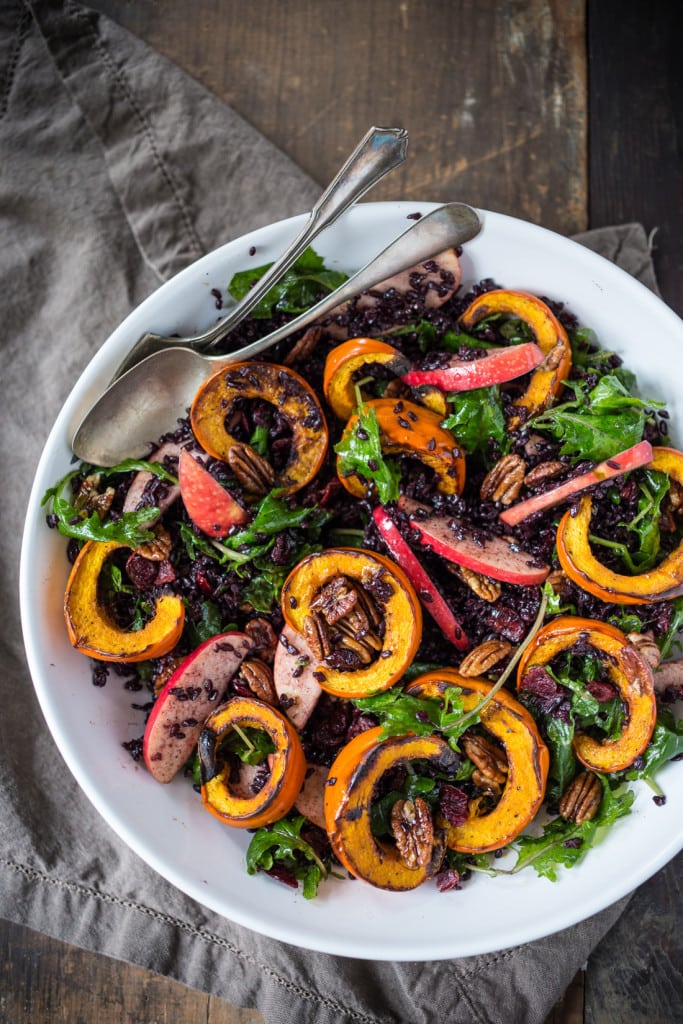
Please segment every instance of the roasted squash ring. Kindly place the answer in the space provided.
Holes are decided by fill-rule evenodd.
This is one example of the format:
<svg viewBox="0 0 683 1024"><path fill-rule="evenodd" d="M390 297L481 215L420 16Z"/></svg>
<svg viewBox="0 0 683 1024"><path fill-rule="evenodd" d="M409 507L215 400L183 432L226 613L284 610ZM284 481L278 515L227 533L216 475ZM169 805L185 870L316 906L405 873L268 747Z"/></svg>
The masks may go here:
<svg viewBox="0 0 683 1024"><path fill-rule="evenodd" d="M305 777L306 763L300 740L294 726L277 710L261 701L245 697L234 697L208 717L200 735L198 747L199 752L202 801L207 810L224 823L239 828L257 828L278 820L290 811L299 793ZM236 727L265 731L275 744L275 753L269 758L270 772L268 780L259 792L250 797L238 796L230 790L230 768L226 765L219 767L217 754L221 741Z"/></svg>
<svg viewBox="0 0 683 1024"><path fill-rule="evenodd" d="M324 799L326 828L333 851L344 867L354 876L379 888L392 891L406 891L414 889L438 871L443 857L444 849L443 840L437 831L431 857L422 867L409 868L401 859L396 847L375 837L371 830L371 808L379 783L385 773L414 760L428 760L436 769L446 771L456 763L457 756L443 739L435 735L426 737L404 736L381 740L382 728L378 727L360 733L344 746L330 768Z"/></svg>
<svg viewBox="0 0 683 1024"><path fill-rule="evenodd" d="M657 566L649 571L633 576L619 574L606 567L593 555L589 539L592 510L592 499L586 495L581 498L577 515L568 510L560 522L557 533L557 552L563 571L577 586L604 601L622 604L642 604L671 599L683 595L683 542ZM678 484L683 485L683 453L671 448L655 447L648 468L665 473Z"/></svg>
<svg viewBox="0 0 683 1024"><path fill-rule="evenodd" d="M184 603L179 597L168 595L157 598L154 617L141 629L134 631L123 630L116 624L99 598L99 580L104 564L114 552L127 546L114 542L102 543L90 541L84 545L72 567L64 596L64 616L71 644L79 651L94 659L121 662L137 662L166 655L179 641L184 625Z"/></svg>
<svg viewBox="0 0 683 1024"><path fill-rule="evenodd" d="M356 405L354 375L364 367L373 364L381 364L399 376L409 370L409 362L399 351L389 344L370 338L353 338L333 348L328 355L324 369L323 388L326 399L335 415L346 422L352 414Z"/></svg>
<svg viewBox="0 0 683 1024"><path fill-rule="evenodd" d="M208 454L227 462L229 451L238 440L226 430L226 422L237 399L261 399L272 404L287 421L292 433L289 461L282 472L276 477L274 486L287 494L295 493L311 481L320 468L327 450L328 434L323 411L313 390L299 374L287 367L261 362L234 363L218 370L202 384L194 398L190 412L191 425L197 439Z"/></svg>
<svg viewBox="0 0 683 1024"><path fill-rule="evenodd" d="M522 416L513 416L507 425L513 430L521 427L528 418L551 405L562 389L564 380L568 377L572 364L571 346L566 330L545 303L534 295L521 291L497 289L482 294L473 301L461 317L460 323L466 329L470 329L483 319L494 314L502 314L517 318L525 322L534 334L536 342L547 359L533 372L526 390L513 404L527 412Z"/></svg>
<svg viewBox="0 0 683 1024"><path fill-rule="evenodd" d="M644 752L651 738L656 722L656 704L653 673L649 664L620 630L599 620L584 619L571 616L562 616L547 623L536 635L522 656L518 668L517 684L519 689L525 675L533 666L546 666L558 655L569 649L580 639L587 642L602 655L606 671L628 709L628 718L618 738L599 741L585 734L576 734L573 745L576 756L585 766L595 771L607 773L619 771L628 767Z"/></svg>
<svg viewBox="0 0 683 1024"><path fill-rule="evenodd" d="M403 399L376 399L365 403L375 410L379 426L382 451L388 455L409 455L418 459L426 466L434 471L438 478L437 489L446 494L461 494L465 481L465 459L452 434L441 426L442 416L432 410ZM356 475L344 476L340 473L338 459L338 476L344 487L357 498L365 497L371 487ZM345 433L357 430L359 418L354 414L349 420L345 429Z"/></svg>
<svg viewBox="0 0 683 1024"><path fill-rule="evenodd" d="M447 827L446 843L452 850L468 853L482 853L502 848L517 836L533 819L543 802L549 766L549 753L529 712L505 690L500 690L481 712L481 726L503 745L508 763L507 780L497 805L487 814L479 816L471 815L462 826L443 825ZM438 697L449 687L461 687L465 711L472 711L490 691L492 684L486 681L462 676L456 669L442 669L422 675L407 687L407 692L420 697Z"/></svg>
<svg viewBox="0 0 683 1024"><path fill-rule="evenodd" d="M335 576L346 576L361 588L373 586L375 595L382 593L380 610L384 620L384 631L381 638L382 646L375 660L368 665L352 671L345 671L331 667L323 661L316 666L314 675L322 689L336 696L347 698L365 697L387 689L400 678L415 656L421 640L422 630L422 611L416 592L403 571L389 559L374 552L348 548L336 548L309 555L296 565L283 584L281 599L282 611L287 624L303 636L307 618L311 615L311 605L325 584Z"/></svg>

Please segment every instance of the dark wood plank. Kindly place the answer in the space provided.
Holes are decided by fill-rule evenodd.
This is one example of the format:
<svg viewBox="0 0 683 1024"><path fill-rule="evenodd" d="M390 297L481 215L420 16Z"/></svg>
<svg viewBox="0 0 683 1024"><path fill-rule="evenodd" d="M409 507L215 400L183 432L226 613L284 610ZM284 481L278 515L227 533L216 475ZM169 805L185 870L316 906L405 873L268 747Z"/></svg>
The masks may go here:
<svg viewBox="0 0 683 1024"><path fill-rule="evenodd" d="M0 999L0 1024L73 1024L96 1021L100 1024L148 1024L263 1024L263 1016L255 1010L240 1008L145 970L104 957L91 954L28 929L0 921L0 961L2 972L2 995Z"/></svg>
<svg viewBox="0 0 683 1024"><path fill-rule="evenodd" d="M663 296L678 313L683 315L683 179L681 161L681 138L683 134L683 19L680 3L655 0L648 6L645 18L643 5L632 0L590 0L588 7L588 44L590 68L590 190L589 213L591 228L628 221L641 221L648 232L654 231L654 260Z"/></svg>
<svg viewBox="0 0 683 1024"><path fill-rule="evenodd" d="M221 0L194 0L190 9L185 0L166 0L162 7L153 0L95 0L91 3L180 64L276 143L321 184L328 182L369 124L399 124L410 129L410 160L373 191L373 198L460 199L489 209L513 214L568 234L586 227L586 141L584 0L529 0L525 3L503 4L490 0L435 3L430 0L320 3L315 0L252 0L248 6Z"/></svg>
<svg viewBox="0 0 683 1024"><path fill-rule="evenodd" d="M665 1024L679 1024L683 1019L683 940L680 923L683 894L683 854L681 854L637 891L623 916L590 958L585 983L585 1024Z"/></svg>

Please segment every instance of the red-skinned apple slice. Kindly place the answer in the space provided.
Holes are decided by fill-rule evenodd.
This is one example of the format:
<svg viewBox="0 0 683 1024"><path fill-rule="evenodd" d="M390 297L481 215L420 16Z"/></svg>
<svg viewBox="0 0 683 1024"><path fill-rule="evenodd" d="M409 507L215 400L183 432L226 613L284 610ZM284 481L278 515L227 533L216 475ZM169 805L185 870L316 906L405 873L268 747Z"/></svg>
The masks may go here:
<svg viewBox="0 0 683 1024"><path fill-rule="evenodd" d="M430 370L412 370L402 376L403 382L412 387L423 385L432 385L445 392L461 392L503 383L522 376L538 367L545 357L537 344L532 341L517 345L491 350L488 355L471 361L453 360L446 365Z"/></svg>
<svg viewBox="0 0 683 1024"><path fill-rule="evenodd" d="M650 442L642 441L636 445L598 464L590 470L545 492L531 497L512 506L500 513L499 518L508 526L514 526L536 513L556 505L573 497L587 488L646 465L652 461L653 453Z"/></svg>
<svg viewBox="0 0 683 1024"><path fill-rule="evenodd" d="M439 626L448 640L459 650L464 650L469 646L469 642L460 624L443 597L413 551L404 539L393 521L382 506L376 506L372 513L375 524L392 557L403 570L414 587L423 606Z"/></svg>
<svg viewBox="0 0 683 1024"><path fill-rule="evenodd" d="M245 633L234 631L215 636L204 642L180 664L158 695L147 722L143 739L143 758L148 769L155 779L162 783L170 782L191 755L206 719L223 700L229 682L252 647L251 641Z"/></svg>
<svg viewBox="0 0 683 1024"><path fill-rule="evenodd" d="M249 514L188 451L184 450L180 453L178 474L181 496L188 514L196 526L209 536L216 538L225 537L234 525L242 525L248 521Z"/></svg>
<svg viewBox="0 0 683 1024"><path fill-rule="evenodd" d="M549 573L549 566L538 563L529 553L522 550L514 539L493 535L486 535L483 530L474 529L464 521L441 515L407 497L401 497L399 507L409 515L411 525L418 533L420 543L445 559L497 580L523 586L537 585L543 582Z"/></svg>
<svg viewBox="0 0 683 1024"><path fill-rule="evenodd" d="M299 731L303 729L323 692L315 676L317 660L306 644L303 637L285 624L279 639L273 666L274 685L280 704L280 709Z"/></svg>

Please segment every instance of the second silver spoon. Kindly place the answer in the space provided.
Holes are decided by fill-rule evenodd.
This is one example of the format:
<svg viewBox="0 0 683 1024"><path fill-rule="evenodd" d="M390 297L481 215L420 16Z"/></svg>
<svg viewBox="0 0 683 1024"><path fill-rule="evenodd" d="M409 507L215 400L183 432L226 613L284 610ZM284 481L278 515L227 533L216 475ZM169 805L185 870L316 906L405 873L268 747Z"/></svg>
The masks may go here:
<svg viewBox="0 0 683 1024"><path fill-rule="evenodd" d="M378 255L334 291L304 313L265 337L229 354L206 356L185 347L169 348L148 356L112 384L89 411L74 434L72 448L77 457L85 462L107 467L115 465L124 459L143 455L149 448L149 444L163 433L175 429L178 419L185 415L194 394L208 375L222 366L253 358L281 340L326 316L330 311L356 295L448 249L463 244L477 235L481 229L481 221L475 210L465 204L451 203L435 209L414 223Z"/></svg>

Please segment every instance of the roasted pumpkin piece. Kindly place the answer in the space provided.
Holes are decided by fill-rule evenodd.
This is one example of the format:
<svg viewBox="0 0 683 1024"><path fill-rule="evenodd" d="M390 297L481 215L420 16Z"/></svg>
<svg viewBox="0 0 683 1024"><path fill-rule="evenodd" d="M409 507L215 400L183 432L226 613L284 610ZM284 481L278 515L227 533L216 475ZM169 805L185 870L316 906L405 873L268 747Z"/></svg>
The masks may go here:
<svg viewBox="0 0 683 1024"><path fill-rule="evenodd" d="M332 349L327 357L324 371L323 388L326 399L335 415L346 422L352 414L357 403L355 389L356 380L365 367L378 363L398 377L409 369L409 362L399 351L389 344L370 338L353 338Z"/></svg>
<svg viewBox="0 0 683 1024"><path fill-rule="evenodd" d="M276 709L255 698L234 697L207 718L198 742L202 801L207 810L224 823L239 828L257 828L281 819L292 808L302 786L306 771L306 761L297 732L292 724ZM234 791L230 784L231 766L220 757L221 743L236 729L243 730L252 729L264 732L269 736L275 749L268 759L270 774L265 784L257 793L248 795Z"/></svg>
<svg viewBox="0 0 683 1024"><path fill-rule="evenodd" d="M576 734L573 745L576 756L585 766L595 771L607 773L619 771L628 767L644 752L651 738L656 722L656 703L652 668L642 655L616 627L598 620L585 619L572 616L562 616L548 622L536 635L519 661L517 680L518 690L522 686L525 675L534 667L548 665L555 657L568 651L578 642L587 643L600 655L607 675L627 708L627 716L618 738L598 740L584 733Z"/></svg>
<svg viewBox="0 0 683 1024"><path fill-rule="evenodd" d="M529 712L505 690L499 690L481 712L481 724L485 731L501 744L507 763L506 779L498 802L490 812L478 816L473 806L468 820L462 825L455 826L440 822L446 829L446 842L449 848L466 853L483 853L502 848L514 839L533 820L543 801L549 766L548 751ZM472 711L490 691L492 684L487 681L463 676L456 669L443 669L424 674L407 687L407 692L418 697L431 698L440 696L449 687L461 687L465 711Z"/></svg>
<svg viewBox="0 0 683 1024"><path fill-rule="evenodd" d="M589 538L592 512L592 500L588 495L580 499L578 512L574 515L569 511L562 517L557 532L557 551L561 566L568 577L580 587L603 601L624 604L641 604L670 599L683 595L683 542L657 566L646 572L631 576L616 573L601 563L593 554ZM678 485L683 485L683 453L671 448L655 447L648 468L664 473Z"/></svg>
<svg viewBox="0 0 683 1024"><path fill-rule="evenodd" d="M495 314L501 314L519 319L526 323L533 333L537 344L546 358L533 372L526 390L514 403L523 413L510 419L508 425L510 429L518 429L532 415L550 406L562 390L564 380L568 377L572 364L571 344L565 329L547 305L534 295L521 291L497 289L482 294L473 301L461 317L461 324L467 331L485 318Z"/></svg>
<svg viewBox="0 0 683 1024"><path fill-rule="evenodd" d="M316 660L314 676L324 690L336 696L348 698L366 697L389 688L403 673L417 652L422 633L422 611L417 594L404 572L387 558L374 552L348 548L334 548L311 554L298 563L285 581L281 596L282 611L288 625L305 639Z"/></svg>
<svg viewBox="0 0 683 1024"><path fill-rule="evenodd" d="M452 434L441 426L442 415L410 401L390 399L374 399L365 404L375 410L379 427L382 451L389 456L406 455L416 458L435 473L438 478L437 490L447 494L461 494L465 480L465 459ZM340 472L338 459L338 476L345 488L356 497L365 497L372 485L355 474L346 477ZM354 414L349 420L345 429L345 435L358 429L358 417Z"/></svg>
<svg viewBox="0 0 683 1024"><path fill-rule="evenodd" d="M100 575L107 560L117 551L127 546L114 542L103 543L90 541L82 548L71 570L64 597L64 616L71 644L79 651L97 660L135 662L156 658L168 653L179 641L184 625L184 604L179 597L168 595L159 597L155 604L154 616L140 630L130 631L122 628L116 623L100 597Z"/></svg>
<svg viewBox="0 0 683 1024"><path fill-rule="evenodd" d="M216 458L229 462L229 450L241 442L225 428L238 400L260 399L273 405L286 420L291 430L291 443L289 459L283 470L274 477L273 486L290 495L301 489L315 476L323 461L327 450L328 432L321 406L313 390L301 376L288 367L259 362L234 363L217 371L203 383L194 398L190 412L191 425L197 439L204 449Z"/></svg>
<svg viewBox="0 0 683 1024"><path fill-rule="evenodd" d="M392 820L399 818L394 828L397 844L374 837L371 827L371 810L383 776L388 772L417 760L427 761L438 771L447 771L456 764L457 756L443 739L435 735L426 737L404 736L381 740L382 728L378 727L360 733L344 746L330 768L324 798L326 828L333 851L344 867L356 877L378 888L399 892L414 889L438 872L444 853L443 837L423 807L405 808L406 800L395 806Z"/></svg>

